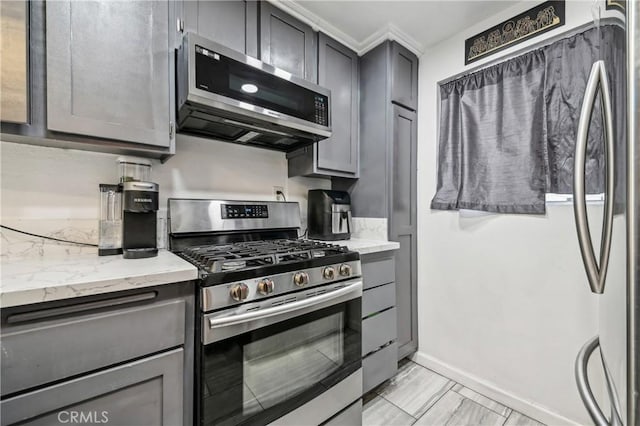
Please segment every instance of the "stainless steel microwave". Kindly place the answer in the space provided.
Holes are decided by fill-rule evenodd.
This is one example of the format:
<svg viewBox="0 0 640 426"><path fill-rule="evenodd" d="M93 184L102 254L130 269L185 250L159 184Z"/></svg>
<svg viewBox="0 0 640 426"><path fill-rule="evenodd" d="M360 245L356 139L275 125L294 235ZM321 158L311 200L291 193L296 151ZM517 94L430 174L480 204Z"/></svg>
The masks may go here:
<svg viewBox="0 0 640 426"><path fill-rule="evenodd" d="M329 90L294 76L287 72L192 33L187 33L177 53L177 131L228 141L288 152L331 136L331 94Z"/></svg>

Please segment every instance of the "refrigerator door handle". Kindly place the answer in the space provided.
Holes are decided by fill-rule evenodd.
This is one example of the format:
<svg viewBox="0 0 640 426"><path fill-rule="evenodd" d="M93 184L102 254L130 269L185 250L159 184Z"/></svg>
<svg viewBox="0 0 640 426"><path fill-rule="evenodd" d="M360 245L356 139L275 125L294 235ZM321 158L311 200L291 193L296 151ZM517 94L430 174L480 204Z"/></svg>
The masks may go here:
<svg viewBox="0 0 640 426"><path fill-rule="evenodd" d="M587 84L579 121L574 160L574 192L573 197L574 213L579 244L591 292L599 294L603 293L609 260L613 225L614 203L614 158L613 121L611 106L611 99L607 75L604 61L598 61L593 64ZM589 124L598 88L601 88L601 100L605 129L605 164L606 169L605 182L605 208L601 238L600 258L597 262L590 233L586 207L585 170Z"/></svg>
<svg viewBox="0 0 640 426"><path fill-rule="evenodd" d="M601 359L605 374L607 386L607 391L609 396L611 408L611 421L607 419L600 408L593 394L589 383L587 370L589 360L595 349L599 347L599 336L596 336L585 343L578 354L575 363L575 376L578 389L581 398L591 418L596 426L622 426L622 421L619 412L620 408L617 396L609 370L604 359Z"/></svg>

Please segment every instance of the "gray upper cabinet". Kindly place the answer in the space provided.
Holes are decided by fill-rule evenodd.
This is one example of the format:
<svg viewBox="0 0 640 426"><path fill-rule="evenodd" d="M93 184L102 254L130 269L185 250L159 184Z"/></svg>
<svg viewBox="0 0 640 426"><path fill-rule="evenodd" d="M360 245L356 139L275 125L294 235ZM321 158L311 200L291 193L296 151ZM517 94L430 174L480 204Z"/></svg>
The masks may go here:
<svg viewBox="0 0 640 426"><path fill-rule="evenodd" d="M407 49L397 43L391 43L391 71L392 75L391 100L398 104L415 111L417 108L417 98L418 94L417 87L418 60L416 56Z"/></svg>
<svg viewBox="0 0 640 426"><path fill-rule="evenodd" d="M182 10L178 10L179 18L183 21L178 23L178 27L183 31L196 33L203 37L224 45L235 50L254 57L258 57L258 45L257 22L258 5L256 1L232 0L228 1L192 0L186 0L182 2Z"/></svg>
<svg viewBox="0 0 640 426"><path fill-rule="evenodd" d="M2 57L0 64L0 120L17 123L26 123L28 119L28 2L24 1L0 1L0 38Z"/></svg>
<svg viewBox="0 0 640 426"><path fill-rule="evenodd" d="M289 163L289 176L335 176L356 178L359 174L359 82L358 57L356 53L324 34L320 33L318 49L318 84L331 90L331 116L332 136L309 147L299 150L288 155Z"/></svg>
<svg viewBox="0 0 640 426"><path fill-rule="evenodd" d="M318 56L317 35L312 28L265 1L260 1L260 59L265 62L299 77L315 83L317 82Z"/></svg>
<svg viewBox="0 0 640 426"><path fill-rule="evenodd" d="M47 1L46 14L47 125L49 130L163 147L169 147L173 139L171 70L172 46L169 31L170 1L92 2Z"/></svg>

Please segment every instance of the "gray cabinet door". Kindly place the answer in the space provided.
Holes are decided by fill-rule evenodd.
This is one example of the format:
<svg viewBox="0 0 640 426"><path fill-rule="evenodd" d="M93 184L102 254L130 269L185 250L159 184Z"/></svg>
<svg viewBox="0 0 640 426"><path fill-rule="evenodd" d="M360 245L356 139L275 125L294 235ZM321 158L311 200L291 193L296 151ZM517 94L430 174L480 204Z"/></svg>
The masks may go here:
<svg viewBox="0 0 640 426"><path fill-rule="evenodd" d="M164 147L170 147L173 132L171 126L171 58L169 29L170 1L140 1L123 2L73 1L59 1L47 2L46 13L47 91L47 125L50 130Z"/></svg>
<svg viewBox="0 0 640 426"><path fill-rule="evenodd" d="M183 409L191 409L183 406L183 349L174 350L85 376L3 400L0 404L2 426L18 423L31 426L69 423L82 424L104 423L115 426L148 426L168 425L175 426L183 424Z"/></svg>
<svg viewBox="0 0 640 426"><path fill-rule="evenodd" d="M266 1L261 1L260 6L260 59L265 62L299 77L315 83L317 82L317 35L312 28L275 7Z"/></svg>
<svg viewBox="0 0 640 426"><path fill-rule="evenodd" d="M257 57L257 30L258 26L257 15L257 3L253 1L233 0L220 1L202 0L185 0L182 4L182 25L184 31L196 33L201 36L251 56Z"/></svg>
<svg viewBox="0 0 640 426"><path fill-rule="evenodd" d="M417 287L416 238L417 233L416 218L416 178L417 164L416 160L417 128L416 113L395 105L392 110L393 136L392 145L393 159L392 190L389 239L400 243L400 248L396 253L396 304L398 315L398 341L399 359L417 350Z"/></svg>
<svg viewBox="0 0 640 426"><path fill-rule="evenodd" d="M329 37L321 33L319 37L318 64L318 84L331 90L331 116L332 136L317 143L317 168L330 172L334 171L341 175L357 177L358 173L358 121L359 117L358 102L358 58L357 54Z"/></svg>
<svg viewBox="0 0 640 426"><path fill-rule="evenodd" d="M392 78L391 97L392 101L413 110L417 110L417 98L418 94L417 87L418 80L417 76L418 68L418 58L410 51L396 42L392 42L391 47L391 66Z"/></svg>

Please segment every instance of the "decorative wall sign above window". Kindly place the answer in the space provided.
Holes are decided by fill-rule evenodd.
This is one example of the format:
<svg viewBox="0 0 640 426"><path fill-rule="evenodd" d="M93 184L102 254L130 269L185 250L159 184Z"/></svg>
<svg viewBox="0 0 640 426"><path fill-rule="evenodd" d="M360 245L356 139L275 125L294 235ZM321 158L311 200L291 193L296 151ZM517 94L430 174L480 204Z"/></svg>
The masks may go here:
<svg viewBox="0 0 640 426"><path fill-rule="evenodd" d="M476 61L528 39L565 24L565 0L548 1L497 25L465 41L465 65Z"/></svg>
<svg viewBox="0 0 640 426"><path fill-rule="evenodd" d="M617 9L623 12L624 13L626 9L626 0L606 0L606 9L609 10L613 9Z"/></svg>

